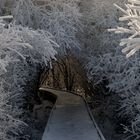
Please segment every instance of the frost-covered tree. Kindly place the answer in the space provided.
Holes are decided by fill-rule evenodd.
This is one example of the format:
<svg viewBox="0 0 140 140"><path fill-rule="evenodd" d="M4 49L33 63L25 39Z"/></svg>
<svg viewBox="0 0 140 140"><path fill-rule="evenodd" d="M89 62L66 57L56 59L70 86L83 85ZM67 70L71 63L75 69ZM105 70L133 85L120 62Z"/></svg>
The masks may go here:
<svg viewBox="0 0 140 140"><path fill-rule="evenodd" d="M120 102L122 103L121 108L122 112L121 113L123 116L128 115L130 115L130 122L131 126L126 126L125 129L128 134L128 139L140 139L140 126L139 128L140 122L140 114L139 110L140 102L139 102L140 97L139 90L140 92L139 85L140 81L139 80L140 68L139 64L140 60L139 57L139 53L133 57L133 60L125 60L130 62L126 64L130 66L125 68L128 68L124 71L125 73L124 74L120 74L120 76L123 80L122 81L123 83L121 88L120 86L120 90L122 90L121 98ZM128 37L121 40L120 46L125 46L125 48L121 51L124 53L125 53L127 58L128 58L136 53L140 49L139 44L140 46L140 33L139 35L140 29L140 5L140 1L138 0L127 0L129 1L125 4L126 8L127 9L124 9L115 4L115 5L123 14L123 16L119 18L119 20L125 22L127 25L124 27L118 27L115 29L111 29L111 31L113 31L116 33L127 34ZM116 80L112 83L112 87L114 86L116 90L120 92L117 86L115 87L113 83L117 81L118 83L121 83L117 80ZM125 76L124 77L124 78L121 77Z"/></svg>
<svg viewBox="0 0 140 140"><path fill-rule="evenodd" d="M28 114L24 112L29 112L24 107L28 108L29 100L31 99L26 90L27 85L27 81L33 80L31 76L36 76L35 74L42 68L48 65L51 59L55 59L56 52L55 47L59 47L52 39L52 35L46 31L40 30L32 30L27 27L18 26L13 24L8 24L1 20L0 25L0 80L1 78L0 87L0 114L0 139L5 140L22 139L20 138L26 139L30 139L30 137L22 134L25 130L25 126L28 127L24 122L26 118L23 114ZM30 80L28 79L30 76ZM29 91L29 86L28 89Z"/></svg>
<svg viewBox="0 0 140 140"><path fill-rule="evenodd" d="M80 0L45 0L43 4L39 4L37 1L32 1L30 0L26 1L18 1L21 3L19 4L21 8L17 7L15 7L13 14L16 10L16 13L24 13L21 19L21 15L16 14L16 23L21 24L25 27L27 22L28 27L29 26L35 28L41 28L41 29L49 31L54 37L54 40L59 44L60 48L56 50L59 52L58 53L57 57L59 61L56 62L59 62L54 64L56 65L62 63L61 58L61 57L65 58L65 56L69 50L76 52L75 54L77 55L77 52L80 47L80 45L76 37L78 30L82 29L82 25L80 20L81 16L78 5L79 1ZM27 8L27 10L32 11L27 13L25 11L22 12L22 8L24 4L26 8L27 7L25 3L27 3L28 1L28 6L31 8ZM25 15L27 14L30 13L28 20L26 17ZM33 10L31 10L32 8L36 10L37 11L32 12ZM53 74L54 76L55 78L56 74ZM77 50L75 51L74 49L76 48ZM24 18L26 18L24 21L23 19ZM52 68L52 72L54 71ZM26 20L28 21L25 22L25 21ZM34 23L34 25L31 24ZM23 24L22 21L22 20L23 20ZM35 21L37 22L32 22Z"/></svg>
<svg viewBox="0 0 140 140"><path fill-rule="evenodd" d="M125 4L126 8L127 9L124 9L115 4L116 7L122 11L123 15L120 19L119 17L120 21L124 21L124 26L120 27L118 27L115 29L109 29L109 31L115 31L115 33L120 33L124 35L123 39L121 39L120 47L121 46L125 46L125 48L121 51L126 54L127 58L133 55L135 55L131 58L127 59L120 53L120 49L122 49L118 47L114 49L117 51L105 54L99 57L95 57L91 58L87 67L88 69L88 75L93 84L99 84L103 82L105 80L107 80L106 87L112 92L116 92L118 97L119 95L118 106L119 104L118 112L117 116L118 116L124 120L124 119L128 122L125 122L124 126L127 138L125 139L132 140L136 140L140 139L140 126L139 128L140 123L139 119L140 114L139 110L140 102L139 86L140 82L139 78L140 74L140 60L139 53L135 54L139 49L139 39L140 41L139 34L139 20L140 8L139 10L140 1L138 0L129 0L127 4Z"/></svg>
<svg viewBox="0 0 140 140"><path fill-rule="evenodd" d="M136 138L139 138L139 121L138 119L140 114L139 109L140 102L139 101L140 96L139 91L140 91L139 87L140 79L139 80L140 72L140 63L139 65L140 59L138 55L138 54L134 57L130 59L126 59L120 52L120 51L119 47L117 51L115 54L113 53L104 54L103 56L90 58L90 60L87 66L88 72L89 81L92 82L93 86L104 85L113 95L114 93L114 97L117 96L118 101L115 101L118 103L114 105L117 107L117 112L116 117L119 117L120 121L125 119L123 118L125 118L126 122L124 122L126 126L124 127L126 131L128 136L130 136L129 140L132 140ZM105 84L104 81L108 81ZM128 124L133 124L131 128L131 125Z"/></svg>
<svg viewBox="0 0 140 140"><path fill-rule="evenodd" d="M88 0L90 1L83 0L80 5L83 18L82 19L85 25L84 28L84 32L80 32L79 34L81 43L84 47L82 48L86 48L83 52L85 56L85 58L89 54L96 55L103 54L112 50L113 50L114 46L118 46L118 42L121 38L121 36L119 35L110 34L107 30L109 28L113 28L113 27L118 25L118 24L122 25L119 23L118 22L118 16L122 13L120 12L119 12L112 6L115 1L118 4L123 5L123 4L125 0Z"/></svg>
<svg viewBox="0 0 140 140"><path fill-rule="evenodd" d="M17 0L19 1L15 1L14 8L12 11L13 15L14 15L16 24L21 24L22 26L26 26L31 27L35 29L41 29L49 31L55 38L55 40L61 47L61 49L74 47L78 47L79 45L76 40L75 37L77 30L76 25L77 27L81 25L79 19L81 16L79 9L77 4L79 0L74 0L70 1L64 0L45 0L43 4L39 4L39 1L29 0Z"/></svg>
<svg viewBox="0 0 140 140"><path fill-rule="evenodd" d="M0 17L0 75L1 82L0 95L0 111L1 109L0 116L0 135L1 140L27 139L31 139L31 134L29 134L30 130L26 128L30 128L29 110L32 104L32 99L35 96L34 91L36 89L35 84L39 84L38 82L41 70L48 65L52 59L56 59L55 55L57 54L56 50L60 52L65 52L65 48L69 49L73 47L79 47L79 43L77 42L76 37L77 29L80 24L79 18L81 17L77 4L79 0L68 1L70 0L51 0L53 1L46 0L43 5L33 0L12 0L6 8L13 14L13 20L10 24L2 20L1 19L5 19L8 17ZM0 6L2 10L3 8L2 2ZM62 48L61 50L56 48L60 47ZM12 16L8 16L11 20ZM2 15L6 14L0 13Z"/></svg>
<svg viewBox="0 0 140 140"><path fill-rule="evenodd" d="M54 55L55 57L56 52L54 48L54 47L58 47L58 46L53 40L52 41L53 37L49 32L41 30L37 30L37 31L29 29L28 27L17 26L12 24L3 24L1 21L0 27L1 25L1 30L0 28L1 34L1 39L0 37L1 45L1 49L9 49L10 50L17 53L21 58L25 59L24 54L23 56L21 52L20 54L21 48L26 48L35 49L38 54L40 54L41 58L41 60L43 60L46 65L51 59L55 59ZM33 57L32 60L36 54L32 54L32 52L30 52ZM4 67L1 62L1 66L4 70L5 67ZM43 63L39 61L38 59L38 63ZM3 50L1 51L5 52ZM12 44L11 42L12 40Z"/></svg>

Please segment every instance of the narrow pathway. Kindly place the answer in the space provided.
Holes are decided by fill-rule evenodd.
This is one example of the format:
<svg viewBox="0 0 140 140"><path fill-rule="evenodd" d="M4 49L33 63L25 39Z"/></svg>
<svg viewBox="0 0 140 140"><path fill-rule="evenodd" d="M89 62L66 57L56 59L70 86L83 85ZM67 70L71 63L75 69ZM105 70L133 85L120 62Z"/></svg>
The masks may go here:
<svg viewBox="0 0 140 140"><path fill-rule="evenodd" d="M57 95L57 100L54 109L53 109L49 120L44 133L42 140L104 140L103 136L100 135L95 126L93 121L92 121L87 108L86 105L86 104L83 98L74 94L68 92L52 90L52 89L41 88L41 90L45 90Z"/></svg>

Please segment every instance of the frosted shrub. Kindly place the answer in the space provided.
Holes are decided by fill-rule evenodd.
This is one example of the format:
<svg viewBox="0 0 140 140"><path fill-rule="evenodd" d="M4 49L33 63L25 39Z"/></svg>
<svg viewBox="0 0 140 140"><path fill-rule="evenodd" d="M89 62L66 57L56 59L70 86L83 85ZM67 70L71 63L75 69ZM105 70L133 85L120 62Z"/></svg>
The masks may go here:
<svg viewBox="0 0 140 140"><path fill-rule="evenodd" d="M21 76L17 75L18 69L16 68L19 68L19 63L24 63L22 64L27 65L27 61L30 56L31 63L34 64L39 65L43 67L45 64L47 67L48 62L52 60L50 59L55 59L55 56L56 52L54 48L59 46L53 41L51 40L52 36L48 33L45 31L41 30L35 31L24 27L11 24L5 24L2 22L0 22L0 80L1 78L0 87L0 121L0 138L3 140L14 140L15 138L20 139L21 137L25 139L27 139L30 137L26 136L22 136L22 131L24 131L26 126L27 127L25 123L19 120L19 116L21 116L25 111L23 108L23 104L25 104L25 99L26 95L24 95L24 90L22 86L25 85L26 81L29 76L29 72L32 70L30 69L30 71L25 70L19 75ZM7 78L7 74L12 76L8 77ZM22 68L18 71L20 72ZM35 73L35 68L34 71Z"/></svg>
<svg viewBox="0 0 140 140"><path fill-rule="evenodd" d="M24 28L21 26L17 26L10 24L12 25L5 25L1 23L0 30L0 43L1 41L0 48L2 49L8 49L17 53L21 58L25 59L24 54L23 56L21 52L20 54L20 50L24 49L23 48L27 49L25 48L35 49L37 53L39 53L42 58L41 60L45 60L44 61L47 66L47 62L51 60L51 59L55 59L54 55L55 57L56 52L54 48L59 46L53 41L52 40L53 38L51 34L46 31L40 30L35 31L31 30L27 27L28 28ZM4 70L4 64L3 66L1 62L1 66ZM4 26L8 26L8 29L5 29ZM36 54L32 54L32 52L30 52L33 57ZM40 62L38 59L38 63ZM11 43L11 44L9 43L10 41ZM1 51L4 52L3 50ZM8 62L7 60L6 62Z"/></svg>
<svg viewBox="0 0 140 140"><path fill-rule="evenodd" d="M74 4L73 2L75 1L69 1L59 0L57 1L53 0L48 2L50 7L52 7L52 11L46 11L52 16L48 17L50 18L49 21L50 22L46 25L49 25L48 28L51 33L56 37L56 41L62 48L62 49L66 47L67 48L75 47L79 47L79 45L76 39L76 36L75 36L78 30L77 31L78 26L81 26L80 20L79 19L81 16L80 12L79 14L79 9L75 2Z"/></svg>
<svg viewBox="0 0 140 140"><path fill-rule="evenodd" d="M126 132L126 134L131 137L127 140L132 140L140 136L139 131L140 130L139 125L140 121L139 123L140 110L139 112L140 106L140 96L139 92L140 90L139 86L140 80L140 57L137 55L130 59L126 59L119 51L121 50L118 47L117 50L115 54L113 53L104 54L103 56L97 57L91 57L87 66L88 71L88 75L90 82L93 82L93 86L100 84L105 80L109 81L106 85L106 86L111 92L115 92L119 98L117 108L118 108L118 112L117 116L118 116L123 119L127 116L128 120L127 124L131 124L133 125L124 126Z"/></svg>
<svg viewBox="0 0 140 140"><path fill-rule="evenodd" d="M124 2L124 0L93 0L89 1L82 1L81 7L82 7L83 16L82 21L84 21L85 25L84 28L84 32L79 35L82 37L80 41L83 42L83 43L86 48L85 56L86 54L87 56L87 50L88 48L88 53L95 55L103 54L109 52L113 50L114 46L118 46L118 41L120 40L121 36L119 35L117 36L113 34L110 34L107 30L108 28L112 28L116 25L117 27L118 23L118 20L116 20L118 17L120 13L117 12L117 9L116 9L112 6L114 2L118 3L122 5Z"/></svg>
<svg viewBox="0 0 140 140"><path fill-rule="evenodd" d="M139 87L140 81L139 82L140 70L140 60L139 53L138 53L130 60L126 60L126 62L129 61L129 62L126 66L125 71L120 76L122 79L122 85L119 89L116 85L115 90L123 93L119 96L121 96L121 100L120 102L122 103L121 107L122 113L121 111L122 116L129 115L130 115L130 120L131 126L126 126L125 129L128 134L128 139L132 140L133 139L138 140L136 139L140 139L140 110L139 112L140 106L140 96L139 91L140 91ZM115 4L115 5L123 14L124 15L118 19L126 24L128 24L124 27L118 27L115 29L110 29L110 31L113 31L118 34L127 34L128 38L123 38L120 43L120 46L125 46L125 48L121 52L125 53L127 58L135 54L140 48L140 1L138 0L127 0L129 1L125 4L126 8L127 9L122 9L122 8ZM112 83L113 86L117 80ZM129 63L129 68L128 66ZM119 83L119 78L118 81Z"/></svg>
<svg viewBox="0 0 140 140"><path fill-rule="evenodd" d="M78 47L79 45L77 42L76 38L75 40L75 35L77 31L77 27L81 25L80 22L79 17L80 19L81 15L79 12L79 9L77 5L78 1L79 0L74 0L70 1L66 0L46 0L43 5L40 5L36 2L38 1L28 0L19 0L15 2L15 7L13 11L13 15L15 16L15 20L16 24L20 24L24 26L28 26L33 28L36 29L41 29L49 31L55 38L56 42L62 47L60 48L65 48Z"/></svg>
<svg viewBox="0 0 140 140"><path fill-rule="evenodd" d="M128 0L128 3L124 6L126 6L126 10L122 8L115 4L116 7L122 11L123 15L120 19L119 17L120 21L124 21L125 25L127 22L127 25L123 27L118 27L115 29L109 29L109 31L113 31L118 34L124 34L124 38L122 40L121 38L120 46L123 46L122 52L125 53L127 58L133 55L135 55L131 58L127 59L122 55L119 52L120 49L116 48L117 51L115 53L111 53L105 54L99 57L97 57L91 58L89 63L87 67L88 69L88 75L90 79L90 81L93 81L93 84L98 84L102 83L105 78L108 82L107 87L112 91L116 93L119 97L119 101L118 102L119 106L117 115L124 119L124 117L128 119L126 124L124 124L128 126L123 126L125 130L126 138L128 140L136 140L140 139L140 93L139 95L140 90L139 86L140 82L140 60L139 53L135 54L139 49L140 41L139 33L140 31L140 20L139 22L140 16L140 1L138 0Z"/></svg>
<svg viewBox="0 0 140 140"><path fill-rule="evenodd" d="M0 138L3 140L8 140L23 139L27 140L30 139L30 134L24 135L23 132L28 130L26 124L28 117L26 116L28 112L27 104L31 101L30 97L32 93L26 93L27 89L26 88L29 81L34 79L34 78L38 72L37 70L45 67L50 63L52 59L56 59L55 56L57 54L56 50L60 45L61 49L60 51L64 52L65 48L79 47L79 44L76 39L76 34L79 28L81 28L79 19L81 16L77 5L79 0L46 0L45 4L41 5L35 0L13 0L13 1L8 9L11 8L11 12L14 18L12 23L8 24L3 21L0 21L0 76L1 82L0 87L0 121ZM0 16L0 20L4 18ZM28 88L34 88L29 86L28 86Z"/></svg>
<svg viewBox="0 0 140 140"><path fill-rule="evenodd" d="M89 73L88 75L91 82L92 80L93 84L93 85L100 84L105 80L109 81L107 82L109 83L105 86L111 90L112 91L118 94L119 98L118 105L119 105L118 112L117 116L121 117L122 119L126 117L126 116L129 117L129 121L132 125L133 130L129 129L131 126L124 127L127 132L127 134L132 134L127 136L134 136L129 139L131 140L136 137L139 133L139 121L138 119L140 114L139 110L140 104L140 96L139 91L140 91L139 87L140 79L139 80L140 72L140 59L138 55L135 56L135 58L125 60L127 59L119 53L113 54L114 53L110 53L104 55L100 57L95 57L91 58L91 59L87 67L88 67Z"/></svg>

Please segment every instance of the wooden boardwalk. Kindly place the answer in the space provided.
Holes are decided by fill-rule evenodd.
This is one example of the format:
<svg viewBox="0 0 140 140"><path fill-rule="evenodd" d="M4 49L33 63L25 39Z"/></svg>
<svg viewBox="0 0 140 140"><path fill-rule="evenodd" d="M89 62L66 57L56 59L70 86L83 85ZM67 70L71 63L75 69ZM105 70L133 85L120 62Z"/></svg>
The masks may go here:
<svg viewBox="0 0 140 140"><path fill-rule="evenodd" d="M90 111L89 113L88 107L85 101L82 97L79 96L68 92L52 90L53 89L41 88L41 90L45 90L50 92L56 95L57 96L57 100L54 109L53 109L51 114L47 125L43 135L42 140L105 140L103 136L95 122L91 116Z"/></svg>

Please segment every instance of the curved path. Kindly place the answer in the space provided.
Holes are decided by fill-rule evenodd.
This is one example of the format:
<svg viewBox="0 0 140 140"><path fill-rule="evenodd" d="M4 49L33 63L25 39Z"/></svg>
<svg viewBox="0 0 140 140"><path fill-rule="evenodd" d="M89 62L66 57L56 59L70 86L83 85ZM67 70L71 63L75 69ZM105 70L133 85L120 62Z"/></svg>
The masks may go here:
<svg viewBox="0 0 140 140"><path fill-rule="evenodd" d="M51 89L44 88L40 88L40 90L51 92L57 96L57 98L54 109L53 109L51 114L49 120L42 138L42 140L105 140L102 134L99 129L90 113L89 109L84 99L80 96L76 95L76 94L63 91L58 91Z"/></svg>

